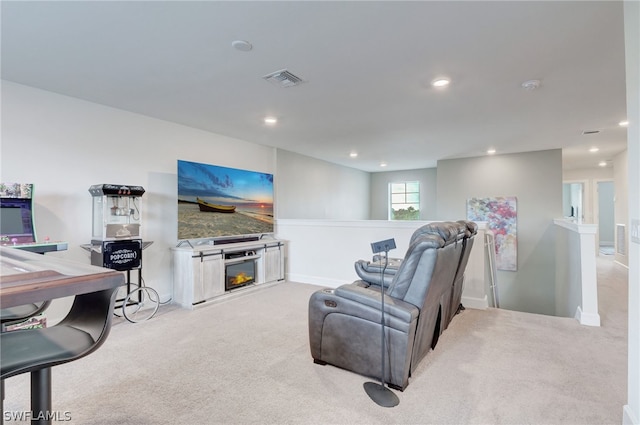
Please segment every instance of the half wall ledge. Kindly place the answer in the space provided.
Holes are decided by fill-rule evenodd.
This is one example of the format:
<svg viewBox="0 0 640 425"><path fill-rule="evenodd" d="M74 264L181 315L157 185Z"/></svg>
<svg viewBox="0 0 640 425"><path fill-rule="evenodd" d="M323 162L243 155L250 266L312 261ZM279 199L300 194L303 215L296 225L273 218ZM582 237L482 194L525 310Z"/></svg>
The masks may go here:
<svg viewBox="0 0 640 425"><path fill-rule="evenodd" d="M598 228L597 224L589 224L577 223L563 219L555 219L554 223L558 228L556 244L556 315L563 317L575 317L581 325L592 326L600 326L600 317L598 311L598 297L596 259L596 242L595 238Z"/></svg>

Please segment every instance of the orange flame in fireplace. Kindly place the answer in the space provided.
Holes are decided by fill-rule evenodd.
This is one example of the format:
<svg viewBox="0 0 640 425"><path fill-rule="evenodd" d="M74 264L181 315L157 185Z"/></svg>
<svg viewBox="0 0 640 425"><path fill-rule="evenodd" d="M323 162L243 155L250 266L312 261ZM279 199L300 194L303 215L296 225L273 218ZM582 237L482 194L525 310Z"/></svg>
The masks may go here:
<svg viewBox="0 0 640 425"><path fill-rule="evenodd" d="M235 277L231 279L231 284L234 285L239 285L253 280L253 277L249 276L245 273L243 272L239 272Z"/></svg>

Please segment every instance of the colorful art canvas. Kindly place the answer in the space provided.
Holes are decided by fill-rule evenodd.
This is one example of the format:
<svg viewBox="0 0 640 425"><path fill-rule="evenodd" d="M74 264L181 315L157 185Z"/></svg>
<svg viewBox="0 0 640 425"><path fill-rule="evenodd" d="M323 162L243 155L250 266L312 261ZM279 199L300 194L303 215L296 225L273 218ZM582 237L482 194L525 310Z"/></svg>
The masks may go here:
<svg viewBox="0 0 640 425"><path fill-rule="evenodd" d="M496 268L500 270L517 271L517 206L516 197L491 197L489 198L472 198L467 201L467 219L473 221L482 221L487 222L487 227L495 234L496 264Z"/></svg>

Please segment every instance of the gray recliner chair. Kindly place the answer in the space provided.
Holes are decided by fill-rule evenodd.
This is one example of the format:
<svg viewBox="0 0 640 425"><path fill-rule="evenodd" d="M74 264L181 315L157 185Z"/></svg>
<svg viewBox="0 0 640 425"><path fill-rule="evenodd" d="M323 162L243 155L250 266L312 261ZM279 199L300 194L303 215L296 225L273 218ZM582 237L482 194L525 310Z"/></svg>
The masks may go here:
<svg viewBox="0 0 640 425"><path fill-rule="evenodd" d="M418 237L425 234L437 234L446 239L450 238L453 232L457 232L456 248L460 249L460 259L458 267L452 281L452 302L449 310L449 317L445 317L443 323L445 329L456 314L465 308L460 304L464 285L464 274L478 226L475 222L464 220L459 220L455 222L432 222L417 229L413 234L410 241L414 240ZM362 280L372 285L380 285L384 280L384 286L388 286L402 262L402 258L389 258L385 268L385 258L378 255L373 257L373 261L359 260L354 263L356 272Z"/></svg>
<svg viewBox="0 0 640 425"><path fill-rule="evenodd" d="M387 349L384 381L394 388L403 390L407 387L410 374L429 351L434 347L442 330L442 320L450 315L452 281L458 266L460 256L456 245L457 233L452 227L447 239L435 234L418 235L413 241L385 293L385 330ZM363 375L380 379L381 363L381 286L371 285L359 281L332 289L319 290L309 299L309 333L311 354L316 363L333 365Z"/></svg>
<svg viewBox="0 0 640 425"><path fill-rule="evenodd" d="M364 281L374 285L381 285L381 280L387 288L397 271L403 259L401 258L389 258L385 260L384 256L376 254L371 261L365 260L359 260L354 263L355 270L359 277ZM435 234L440 235L444 240L449 240L453 234L457 234L458 241L462 242L467 229L462 220L457 222L433 222L422 226L413 233L410 239L409 246L419 237L426 234Z"/></svg>

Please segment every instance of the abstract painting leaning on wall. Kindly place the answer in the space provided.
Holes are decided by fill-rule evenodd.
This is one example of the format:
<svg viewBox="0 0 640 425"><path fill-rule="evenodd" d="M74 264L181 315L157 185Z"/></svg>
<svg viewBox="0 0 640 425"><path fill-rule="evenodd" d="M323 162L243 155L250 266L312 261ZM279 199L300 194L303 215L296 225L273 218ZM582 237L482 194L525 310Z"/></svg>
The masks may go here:
<svg viewBox="0 0 640 425"><path fill-rule="evenodd" d="M467 202L467 219L473 221L483 221L487 222L487 227L495 234L496 266L498 270L517 271L517 204L516 197L490 197L488 198L470 198Z"/></svg>

